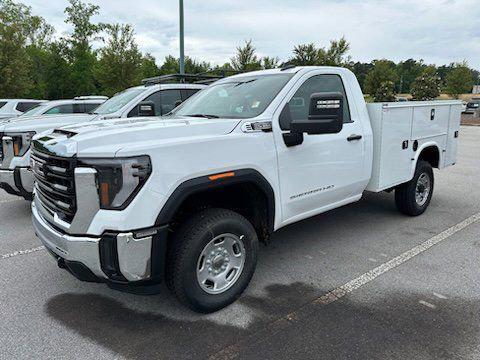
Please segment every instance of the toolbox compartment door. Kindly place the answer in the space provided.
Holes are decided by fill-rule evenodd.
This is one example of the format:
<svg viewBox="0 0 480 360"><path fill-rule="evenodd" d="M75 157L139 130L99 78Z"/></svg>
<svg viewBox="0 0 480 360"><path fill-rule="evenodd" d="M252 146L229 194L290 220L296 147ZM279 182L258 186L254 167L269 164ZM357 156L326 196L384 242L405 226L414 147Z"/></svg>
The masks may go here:
<svg viewBox="0 0 480 360"><path fill-rule="evenodd" d="M412 152L411 135L413 112L413 107L389 107L382 104L368 104L368 109L372 126L374 138L374 145L373 168L371 180L366 190L377 192L387 189L410 180L412 161Z"/></svg>
<svg viewBox="0 0 480 360"><path fill-rule="evenodd" d="M456 105L451 105L450 108L449 119L447 140L446 147L446 153L444 159L444 167L453 165L457 162L458 140L460 128L460 123L462 108L460 104Z"/></svg>

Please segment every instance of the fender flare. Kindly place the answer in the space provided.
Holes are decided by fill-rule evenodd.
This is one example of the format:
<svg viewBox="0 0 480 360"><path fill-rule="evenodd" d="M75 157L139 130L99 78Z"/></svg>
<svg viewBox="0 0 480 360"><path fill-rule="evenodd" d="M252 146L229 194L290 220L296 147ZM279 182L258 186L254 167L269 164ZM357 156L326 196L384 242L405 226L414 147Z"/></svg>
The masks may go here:
<svg viewBox="0 0 480 360"><path fill-rule="evenodd" d="M275 212L275 195L272 187L263 175L256 170L252 169L238 169L230 171L234 173L234 176L222 178L217 180L212 180L208 177L216 174L211 174L187 180L179 185L170 196L158 215L156 222L157 225L165 225L171 222L177 211L186 199L190 196L207 190L218 189L226 186L244 183L249 183L258 186L265 195L267 200L267 222L269 231L273 232L274 228Z"/></svg>
<svg viewBox="0 0 480 360"><path fill-rule="evenodd" d="M413 162L412 166L410 179L412 179L415 173L415 170L420 156L425 149L431 147L435 147L437 150L439 154L439 168L442 168L443 160L442 155L443 157L442 152L437 142L431 141L429 141L419 146L417 150L413 159L412 158Z"/></svg>

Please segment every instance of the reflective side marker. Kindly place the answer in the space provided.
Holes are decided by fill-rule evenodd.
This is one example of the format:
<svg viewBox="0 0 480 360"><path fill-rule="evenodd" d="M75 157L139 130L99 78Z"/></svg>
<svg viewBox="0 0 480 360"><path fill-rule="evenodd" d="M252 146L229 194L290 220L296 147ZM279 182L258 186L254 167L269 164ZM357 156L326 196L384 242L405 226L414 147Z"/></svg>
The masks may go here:
<svg viewBox="0 0 480 360"><path fill-rule="evenodd" d="M209 179L212 181L218 180L223 178L234 177L235 175L235 173L233 172L225 172L227 173L223 173L209 176Z"/></svg>

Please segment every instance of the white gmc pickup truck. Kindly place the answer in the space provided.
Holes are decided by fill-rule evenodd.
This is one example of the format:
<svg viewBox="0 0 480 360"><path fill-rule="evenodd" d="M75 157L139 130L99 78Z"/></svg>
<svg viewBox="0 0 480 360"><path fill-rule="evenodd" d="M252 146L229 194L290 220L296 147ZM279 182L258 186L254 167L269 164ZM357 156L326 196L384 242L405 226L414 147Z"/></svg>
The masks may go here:
<svg viewBox="0 0 480 360"><path fill-rule="evenodd" d="M13 195L23 196L26 200L31 200L34 180L29 168L31 140L34 134L58 127L104 119L136 117L140 115L145 116L159 116L170 112L175 106L206 86L200 84L172 83L172 80L178 80L178 75L168 75L144 80L144 85L126 89L102 104L92 112L82 114L78 113L62 115L50 115L40 114L29 116L22 116L6 121L0 122L0 188ZM210 78L205 76L201 77L191 74L190 78L202 80ZM79 101L83 102L86 97L79 97Z"/></svg>
<svg viewBox="0 0 480 360"><path fill-rule="evenodd" d="M400 212L412 216L421 215L428 207L434 188L433 168L442 169L455 163L462 102L454 101L366 104L355 75L347 69L328 67L286 67L233 76L219 81L198 93L162 119L154 122L141 118L107 121L63 128L36 136L33 142L32 167L36 177L35 196L32 206L34 227L40 240L57 260L59 265L83 281L103 282L116 289L154 293L164 278L172 291L182 303L199 312L213 312L235 301L247 286L255 271L258 244L279 228L323 212L360 200L364 191L395 191L395 200Z"/></svg>

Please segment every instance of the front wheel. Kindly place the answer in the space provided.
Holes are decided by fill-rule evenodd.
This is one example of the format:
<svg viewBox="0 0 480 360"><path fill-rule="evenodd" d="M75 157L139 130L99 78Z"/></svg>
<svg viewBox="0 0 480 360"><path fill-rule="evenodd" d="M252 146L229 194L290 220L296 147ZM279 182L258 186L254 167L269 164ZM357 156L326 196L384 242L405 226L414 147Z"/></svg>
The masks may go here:
<svg viewBox="0 0 480 360"><path fill-rule="evenodd" d="M253 275L256 264L258 245L258 240L256 232L248 220L239 214L225 209L207 209L195 215L184 223L174 236L168 256L167 263L167 283L169 287L181 302L195 311L207 313L216 311L234 302L243 292L248 285Z"/></svg>
<svg viewBox="0 0 480 360"><path fill-rule="evenodd" d="M429 205L433 194L434 186L434 179L433 170L429 162L423 161L419 161L417 165L413 179L410 181L397 187L395 191L395 200L398 210L403 213L410 216L417 216L424 213Z"/></svg>

